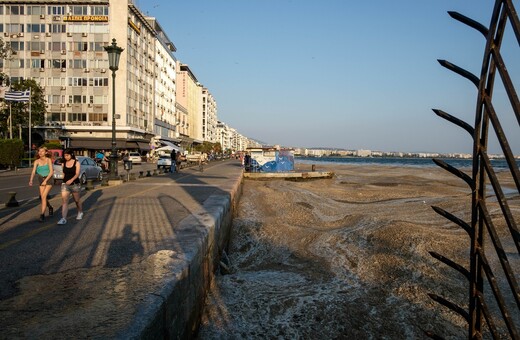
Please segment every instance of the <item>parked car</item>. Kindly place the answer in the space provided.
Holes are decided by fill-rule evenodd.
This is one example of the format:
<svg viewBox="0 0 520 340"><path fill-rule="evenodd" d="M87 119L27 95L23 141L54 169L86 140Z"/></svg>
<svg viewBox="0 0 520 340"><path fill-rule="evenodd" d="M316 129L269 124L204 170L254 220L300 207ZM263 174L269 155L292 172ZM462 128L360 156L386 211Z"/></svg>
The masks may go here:
<svg viewBox="0 0 520 340"><path fill-rule="evenodd" d="M157 161L157 169L161 169L162 168L166 170L166 169L170 169L171 165L171 156L169 155L160 155Z"/></svg>
<svg viewBox="0 0 520 340"><path fill-rule="evenodd" d="M128 156L128 160L132 161L133 164L140 164L142 163L142 159L140 154L138 153L140 152L129 152Z"/></svg>
<svg viewBox="0 0 520 340"><path fill-rule="evenodd" d="M81 184L85 184L88 179L95 179L101 181L103 176L103 172L101 167L97 165L97 164L92 158L84 156L76 156L76 160L80 163L80 175L79 177ZM53 167L54 173L53 178L55 183L58 181L63 180L63 176L62 159L60 158L54 161Z"/></svg>

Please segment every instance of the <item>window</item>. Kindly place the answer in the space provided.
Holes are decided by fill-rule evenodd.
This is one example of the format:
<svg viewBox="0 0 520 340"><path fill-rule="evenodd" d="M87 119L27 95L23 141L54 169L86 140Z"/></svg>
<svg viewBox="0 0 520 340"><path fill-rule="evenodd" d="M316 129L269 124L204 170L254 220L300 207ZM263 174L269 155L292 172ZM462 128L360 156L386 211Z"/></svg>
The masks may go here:
<svg viewBox="0 0 520 340"><path fill-rule="evenodd" d="M66 60L62 59L52 59L51 63L51 68L56 69L66 68L67 67L66 64L67 64Z"/></svg>
<svg viewBox="0 0 520 340"><path fill-rule="evenodd" d="M66 121L66 113L64 112L52 112L49 114L50 116L51 121L54 121L58 122L62 121L62 122Z"/></svg>
<svg viewBox="0 0 520 340"><path fill-rule="evenodd" d="M85 59L75 59L69 61L69 65L72 65L72 68L75 69L83 69L87 68L87 60Z"/></svg>
<svg viewBox="0 0 520 340"><path fill-rule="evenodd" d="M49 50L54 51L59 51L66 50L66 43L64 42L49 42Z"/></svg>
<svg viewBox="0 0 520 340"><path fill-rule="evenodd" d="M24 43L22 40L21 42L17 41L12 41L11 40L10 45L12 49L12 50L17 51L23 51L24 49Z"/></svg>
<svg viewBox="0 0 520 340"><path fill-rule="evenodd" d="M88 6L69 6L70 11L72 14L73 15L88 15Z"/></svg>
<svg viewBox="0 0 520 340"><path fill-rule="evenodd" d="M108 6L91 6L91 15L95 15L108 16Z"/></svg>
<svg viewBox="0 0 520 340"><path fill-rule="evenodd" d="M86 96L78 95L72 95L74 96L69 96L69 103L79 104L84 103L86 103Z"/></svg>
<svg viewBox="0 0 520 340"><path fill-rule="evenodd" d="M24 25L22 24L6 24L6 28L5 26L6 32L13 33L23 33L24 31Z"/></svg>
<svg viewBox="0 0 520 340"><path fill-rule="evenodd" d="M45 43L43 42L28 42L30 50L33 51L38 51L45 50Z"/></svg>
<svg viewBox="0 0 520 340"><path fill-rule="evenodd" d="M30 15L40 15L45 14L45 6L27 6L27 14Z"/></svg>
<svg viewBox="0 0 520 340"><path fill-rule="evenodd" d="M19 5L21 6L15 5L8 6L10 5L6 6L6 14L9 15L24 15L24 5Z"/></svg>
<svg viewBox="0 0 520 340"><path fill-rule="evenodd" d="M76 87L87 86L87 78L77 77L70 77L69 80L68 85Z"/></svg>
<svg viewBox="0 0 520 340"><path fill-rule="evenodd" d="M89 120L95 122L107 122L108 120L107 114L105 113L90 113L89 116Z"/></svg>
<svg viewBox="0 0 520 340"><path fill-rule="evenodd" d="M48 6L48 12L47 10L48 15L62 15L66 14L65 11L65 6Z"/></svg>
<svg viewBox="0 0 520 340"><path fill-rule="evenodd" d="M85 113L69 113L68 116L68 121L74 122L81 121L87 121L87 114Z"/></svg>
<svg viewBox="0 0 520 340"><path fill-rule="evenodd" d="M72 50L75 51L87 51L88 49L88 43L86 42L73 42L72 45Z"/></svg>
<svg viewBox="0 0 520 340"><path fill-rule="evenodd" d="M66 31L66 25L64 24L49 24L48 27L48 32L53 33L65 33Z"/></svg>
<svg viewBox="0 0 520 340"><path fill-rule="evenodd" d="M45 67L45 59L31 59L30 62L31 63L30 66L32 68L40 69Z"/></svg>
<svg viewBox="0 0 520 340"><path fill-rule="evenodd" d="M95 77L93 78L89 78L89 86L93 86L97 87L104 86L108 86L108 78L101 78Z"/></svg>
<svg viewBox="0 0 520 340"><path fill-rule="evenodd" d="M43 24L27 24L27 32L30 33L41 33L45 32L45 25Z"/></svg>

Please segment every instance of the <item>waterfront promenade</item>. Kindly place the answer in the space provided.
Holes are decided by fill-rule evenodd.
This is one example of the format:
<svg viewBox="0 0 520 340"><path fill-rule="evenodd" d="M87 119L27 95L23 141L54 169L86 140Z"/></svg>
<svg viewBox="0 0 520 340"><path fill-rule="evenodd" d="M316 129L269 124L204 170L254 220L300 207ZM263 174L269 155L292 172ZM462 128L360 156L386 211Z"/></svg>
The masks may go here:
<svg viewBox="0 0 520 340"><path fill-rule="evenodd" d="M201 173L197 168L185 168L178 174L162 174L108 187L99 186L92 190L82 192L84 219L77 221L75 204L71 204L67 225L57 225L61 212L59 194L51 199L56 213L42 223L37 221L39 206L37 201L27 202L17 208L0 208L0 321L0 339L27 338L114 338L175 337L188 334L193 330L184 328L193 325L201 309L209 278L214 270L213 262L221 251L230 227L233 208L240 196L242 169L238 160L210 162Z"/></svg>

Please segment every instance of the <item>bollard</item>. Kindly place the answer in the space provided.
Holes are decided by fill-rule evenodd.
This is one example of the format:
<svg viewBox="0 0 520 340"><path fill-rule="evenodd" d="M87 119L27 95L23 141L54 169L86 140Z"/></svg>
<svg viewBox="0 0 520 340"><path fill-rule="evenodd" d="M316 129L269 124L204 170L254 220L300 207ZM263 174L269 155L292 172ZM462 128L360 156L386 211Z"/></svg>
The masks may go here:
<svg viewBox="0 0 520 340"><path fill-rule="evenodd" d="M315 164L312 164L311 169L312 172L316 171L315 170Z"/></svg>
<svg viewBox="0 0 520 340"><path fill-rule="evenodd" d="M143 178L144 176L144 171L139 171L139 178Z"/></svg>
<svg viewBox="0 0 520 340"><path fill-rule="evenodd" d="M19 204L15 197L16 196L16 192L8 192L8 194L10 197L8 201L5 205L7 207L18 207L19 205Z"/></svg>
<svg viewBox="0 0 520 340"><path fill-rule="evenodd" d="M147 170L146 178L147 177L151 177L151 170Z"/></svg>
<svg viewBox="0 0 520 340"><path fill-rule="evenodd" d="M86 190L90 190L94 189L93 181L92 179L88 179L86 185Z"/></svg>

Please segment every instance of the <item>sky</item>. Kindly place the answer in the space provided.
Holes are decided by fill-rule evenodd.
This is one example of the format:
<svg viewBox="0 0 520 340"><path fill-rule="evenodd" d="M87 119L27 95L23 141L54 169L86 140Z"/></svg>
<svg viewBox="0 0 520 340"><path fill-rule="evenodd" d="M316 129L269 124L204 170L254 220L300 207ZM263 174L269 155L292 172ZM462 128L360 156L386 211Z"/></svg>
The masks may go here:
<svg viewBox="0 0 520 340"><path fill-rule="evenodd" d="M176 58L189 66L199 82L209 90L217 102L218 118L243 135L270 145L293 147L317 147L412 152L471 153L473 148L472 138L467 132L435 115L432 109L441 109L474 126L477 95L477 90L471 82L442 67L437 60L447 60L479 76L486 40L481 34L450 17L446 11L456 11L477 21L488 28L494 4L492 0L384 0L362 1L332 0L133 0L144 14L155 17L177 49ZM520 155L520 127L499 80L494 89L494 103L514 154ZM516 88L520 94L520 48L508 24L501 51ZM494 132L490 134L488 152L501 154ZM520 0L513 0L516 9L520 11Z"/></svg>

